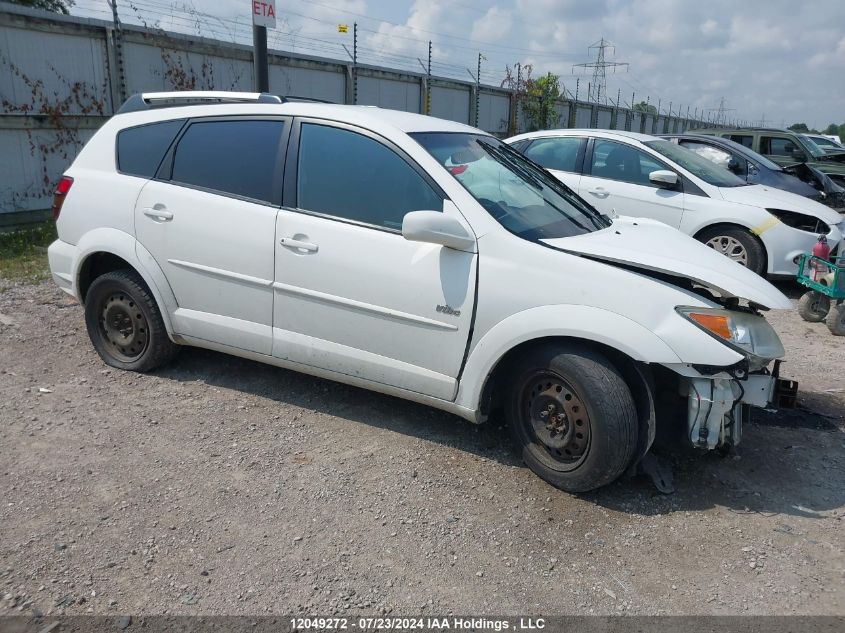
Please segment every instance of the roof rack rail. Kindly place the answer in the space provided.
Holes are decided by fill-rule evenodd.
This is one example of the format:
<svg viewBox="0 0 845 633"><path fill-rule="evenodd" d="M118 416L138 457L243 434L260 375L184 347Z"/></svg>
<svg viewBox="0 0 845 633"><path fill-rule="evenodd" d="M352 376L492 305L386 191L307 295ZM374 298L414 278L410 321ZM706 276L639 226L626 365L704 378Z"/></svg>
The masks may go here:
<svg viewBox="0 0 845 633"><path fill-rule="evenodd" d="M283 102L283 98L267 93L257 93L218 91L176 91L174 92L163 92L137 93L128 98L117 112L119 114L159 108L194 105L248 102L257 103L273 103L278 104Z"/></svg>
<svg viewBox="0 0 845 633"><path fill-rule="evenodd" d="M338 105L335 102L328 100L316 98L290 95L280 95L279 97L284 103L291 102L309 102L318 103Z"/></svg>

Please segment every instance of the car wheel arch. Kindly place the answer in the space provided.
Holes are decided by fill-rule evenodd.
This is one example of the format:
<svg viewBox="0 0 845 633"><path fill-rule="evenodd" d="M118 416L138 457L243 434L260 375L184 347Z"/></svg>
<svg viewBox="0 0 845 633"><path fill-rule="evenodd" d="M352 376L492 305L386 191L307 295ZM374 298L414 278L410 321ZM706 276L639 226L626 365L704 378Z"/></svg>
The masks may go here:
<svg viewBox="0 0 845 633"><path fill-rule="evenodd" d="M760 244L764 255L763 270L768 272L770 259L771 258L768 247L753 228L736 222L724 221L719 222L715 222L699 227L692 236L695 239L701 241L701 235L712 230L723 228L738 229L746 232L756 241Z"/></svg>
<svg viewBox="0 0 845 633"><path fill-rule="evenodd" d="M148 288L159 307L169 336L176 342L172 328L171 315L179 305L162 270L150 253L129 234L115 229L102 228L92 231L82 237L77 245L78 254L74 263L74 288L77 299L84 304L85 294L96 276L114 270L116 266L131 269L138 273ZM101 268L96 268L97 264L102 264ZM92 276L92 271L98 274Z"/></svg>
<svg viewBox="0 0 845 633"><path fill-rule="evenodd" d="M656 414L654 380L649 364L636 360L625 353L607 344L590 339L574 336L545 336L524 341L513 346L500 357L486 377L477 407L482 419L501 408L505 400L505 389L503 383L509 375L512 366L518 359L530 354L538 347L563 343L573 343L604 355L619 372L630 390L636 406L640 430L637 449L632 465L633 468L650 448L654 440L656 432Z"/></svg>

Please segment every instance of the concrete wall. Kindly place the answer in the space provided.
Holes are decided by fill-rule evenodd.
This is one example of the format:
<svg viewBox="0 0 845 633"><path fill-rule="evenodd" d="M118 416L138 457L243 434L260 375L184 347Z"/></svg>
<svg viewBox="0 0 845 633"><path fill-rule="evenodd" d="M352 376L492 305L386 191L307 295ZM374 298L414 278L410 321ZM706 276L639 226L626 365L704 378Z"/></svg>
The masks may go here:
<svg viewBox="0 0 845 633"><path fill-rule="evenodd" d="M55 183L82 146L127 97L135 92L184 89L252 90L252 54L251 47L124 24L118 33L111 22L59 15L0 2L0 99L5 105L0 120L0 224L47 217ZM335 60L279 51L270 51L270 90L275 93L345 103L357 103L414 112L423 112L429 87L430 115L473 125L501 137L527 130L531 124L521 107L519 116L510 116L516 100L511 90L410 72L371 66L352 67L348 60ZM639 130L639 114L584 102L560 101L554 106L560 117L556 127L612 127Z"/></svg>

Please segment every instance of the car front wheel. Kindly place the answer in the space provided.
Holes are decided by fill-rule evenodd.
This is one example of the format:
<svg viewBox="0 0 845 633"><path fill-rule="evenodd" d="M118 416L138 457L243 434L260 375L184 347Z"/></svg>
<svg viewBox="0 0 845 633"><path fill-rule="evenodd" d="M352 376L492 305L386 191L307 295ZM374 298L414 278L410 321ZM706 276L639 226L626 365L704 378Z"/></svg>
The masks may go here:
<svg viewBox="0 0 845 633"><path fill-rule="evenodd" d="M747 230L739 227L727 226L716 226L704 230L697 236L699 240L711 248L760 275L765 274L765 250L759 239Z"/></svg>
<svg viewBox="0 0 845 633"><path fill-rule="evenodd" d="M508 383L511 390L506 411L509 427L523 459L532 471L556 487L572 492L584 492L606 485L620 476L631 463L636 449L638 428L635 404L629 388L620 374L606 357L586 347L575 344L560 344L534 350L515 363Z"/></svg>

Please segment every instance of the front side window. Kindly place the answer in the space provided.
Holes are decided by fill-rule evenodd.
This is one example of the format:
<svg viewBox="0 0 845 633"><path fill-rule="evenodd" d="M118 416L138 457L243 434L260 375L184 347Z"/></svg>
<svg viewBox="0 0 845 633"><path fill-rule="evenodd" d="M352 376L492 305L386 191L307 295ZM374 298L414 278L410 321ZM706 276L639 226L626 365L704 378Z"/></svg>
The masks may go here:
<svg viewBox="0 0 845 633"><path fill-rule="evenodd" d="M491 136L479 134L431 132L411 134L479 203L483 208L507 230L522 238L533 241L580 235L609 227L611 222L545 171L499 140Z"/></svg>
<svg viewBox="0 0 845 633"><path fill-rule="evenodd" d="M530 159L547 169L571 172L576 172L578 153L582 143L582 139L577 137L560 137L556 138L541 138L533 141L523 152Z"/></svg>
<svg viewBox="0 0 845 633"><path fill-rule="evenodd" d="M763 154L793 158L795 152L799 149L790 138L765 136L761 138L761 149Z"/></svg>
<svg viewBox="0 0 845 633"><path fill-rule="evenodd" d="M273 189L274 179L278 176L277 159L284 122L275 120L226 120L222 121L204 121L192 123L180 139L175 152L172 173L172 181L265 202L281 202L274 199Z"/></svg>
<svg viewBox="0 0 845 633"><path fill-rule="evenodd" d="M639 185L654 186L649 179L650 172L669 169L668 167L643 151L626 144L603 139L595 139L594 147L591 162L591 176L626 182ZM667 143L676 147L673 143Z"/></svg>
<svg viewBox="0 0 845 633"><path fill-rule="evenodd" d="M745 180L724 169L719 167L708 160L685 148L664 140L644 141L646 146L660 154L672 162L710 185L718 187L731 187L744 186L748 184Z"/></svg>
<svg viewBox="0 0 845 633"><path fill-rule="evenodd" d="M400 231L404 217L409 211L426 210L442 211L443 200L425 179L407 162L394 151L373 138L345 129L303 122L301 127L297 179L297 207L304 210Z"/></svg>

